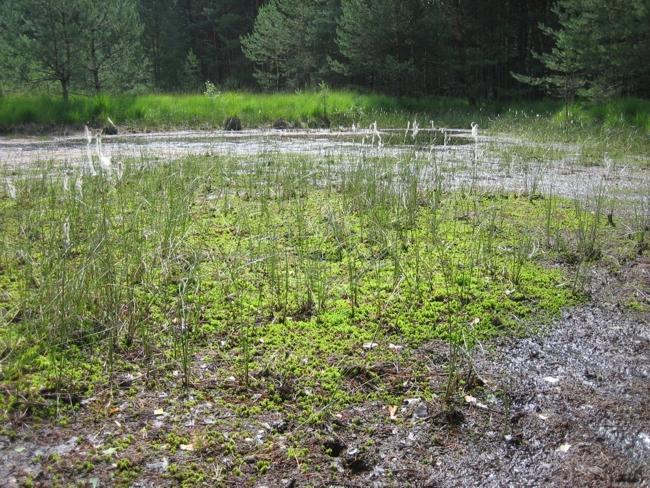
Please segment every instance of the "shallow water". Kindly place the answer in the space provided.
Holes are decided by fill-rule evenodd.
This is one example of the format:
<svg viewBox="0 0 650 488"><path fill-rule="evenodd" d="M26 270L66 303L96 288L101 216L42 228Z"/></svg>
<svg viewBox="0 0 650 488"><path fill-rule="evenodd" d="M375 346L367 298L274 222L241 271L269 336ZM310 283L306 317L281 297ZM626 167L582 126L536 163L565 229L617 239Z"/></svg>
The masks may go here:
<svg viewBox="0 0 650 488"><path fill-rule="evenodd" d="M171 159L189 155L234 155L251 156L263 154L296 154L332 158L344 164L363 155L370 157L392 156L399 160L408 155L426 161L425 180L434 170L443 176L446 188L479 188L491 191L513 191L523 193L555 194L567 197L587 198L603 193L606 197L626 202L646 200L650 192L650 171L643 169L638 156L630 156L629 161L617 161L615 167L595 166L586 167L579 163L579 149L565 146L567 156L560 160L533 160L518 159L507 161L497 155L493 149L532 143L515 139L506 135L489 136L481 135L476 144L472 143L469 131L445 129L447 144L418 145L404 144L412 139L404 131L395 129L374 133L368 130L253 130L237 132L211 131L181 131L125 134L103 137L103 152L116 161L134 158ZM34 137L16 138L0 137L0 170L20 173L36 162L48 161L61 166L81 166L86 162L86 138L81 133L69 136L40 138ZM441 141L441 131L423 130L424 135L430 134L437 143ZM90 150L95 151L94 142Z"/></svg>
<svg viewBox="0 0 650 488"><path fill-rule="evenodd" d="M400 140L410 141L411 136L403 136L404 131L392 130L376 134L367 130L349 131L319 130L252 130L237 132L191 130L167 132L137 133L103 137L102 141L105 153L116 158L176 156L192 154L231 154L252 155L266 153L308 154L318 156L357 153L361 150L375 146L385 154L398 154L412 149L413 145L399 144ZM70 136L43 138L34 137L18 138L0 137L0 164L15 166L36 161L83 162L85 157L86 139L82 133ZM465 131L453 131L449 128L448 141L449 148L470 143L469 139L462 137ZM382 142L391 141L399 142L379 145L380 137Z"/></svg>

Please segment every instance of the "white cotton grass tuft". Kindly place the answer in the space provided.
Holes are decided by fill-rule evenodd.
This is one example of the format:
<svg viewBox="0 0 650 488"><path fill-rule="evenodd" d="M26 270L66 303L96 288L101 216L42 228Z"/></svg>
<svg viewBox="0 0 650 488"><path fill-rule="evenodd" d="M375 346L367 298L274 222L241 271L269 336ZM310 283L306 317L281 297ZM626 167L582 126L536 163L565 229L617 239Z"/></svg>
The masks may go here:
<svg viewBox="0 0 650 488"><path fill-rule="evenodd" d="M378 130L377 121L375 121L372 125L371 123L370 129L372 132L372 138L371 145L374 145L375 139L376 137L378 140L378 147L382 147L383 143L381 135L379 131Z"/></svg>
<svg viewBox="0 0 650 488"><path fill-rule="evenodd" d="M10 198L14 200L16 200L17 196L17 190L15 186L11 180L6 180L6 184L7 192Z"/></svg>
<svg viewBox="0 0 650 488"><path fill-rule="evenodd" d="M103 151L101 139L101 135L97 133L96 140L96 151L102 171L108 175L110 175L112 170L112 164L111 157L103 154Z"/></svg>
<svg viewBox="0 0 650 488"><path fill-rule="evenodd" d="M87 169L91 176L96 176L97 174L92 160L92 156L89 147L87 149Z"/></svg>
<svg viewBox="0 0 650 488"><path fill-rule="evenodd" d="M64 244L66 249L69 249L71 245L70 232L70 223L68 218L67 217L65 221L63 224L63 236Z"/></svg>
<svg viewBox="0 0 650 488"><path fill-rule="evenodd" d="M83 180L81 176L77 177L77 178L75 182L75 188L78 194L79 198L83 198Z"/></svg>
<svg viewBox="0 0 650 488"><path fill-rule="evenodd" d="M87 143L87 145L90 145L92 142L93 136L92 138L92 133L86 124L85 126L84 124L84 133Z"/></svg>
<svg viewBox="0 0 650 488"><path fill-rule="evenodd" d="M17 197L17 190L14 184L10 179L6 180L6 186L7 192L10 198L12 199L16 199Z"/></svg>
<svg viewBox="0 0 650 488"><path fill-rule="evenodd" d="M472 135L472 136L475 140L475 142L478 138L478 134L479 126L477 123L473 122L471 123Z"/></svg>
<svg viewBox="0 0 650 488"><path fill-rule="evenodd" d="M110 156L106 156L102 154L100 157L100 166L104 172L106 172L109 176L112 170L112 163L111 158Z"/></svg>
<svg viewBox="0 0 650 488"><path fill-rule="evenodd" d="M420 130L417 120L414 120L412 127L412 139L415 140Z"/></svg>
<svg viewBox="0 0 650 488"><path fill-rule="evenodd" d="M93 139L92 134L90 130L87 126L84 126L85 136L87 144L86 145L86 160L88 172L93 176L97 175L93 162L92 158L91 149L90 147Z"/></svg>
<svg viewBox="0 0 650 488"><path fill-rule="evenodd" d="M475 162L478 158L478 134L479 126L477 123L473 122L471 124L472 134L473 139L474 137L474 156Z"/></svg>

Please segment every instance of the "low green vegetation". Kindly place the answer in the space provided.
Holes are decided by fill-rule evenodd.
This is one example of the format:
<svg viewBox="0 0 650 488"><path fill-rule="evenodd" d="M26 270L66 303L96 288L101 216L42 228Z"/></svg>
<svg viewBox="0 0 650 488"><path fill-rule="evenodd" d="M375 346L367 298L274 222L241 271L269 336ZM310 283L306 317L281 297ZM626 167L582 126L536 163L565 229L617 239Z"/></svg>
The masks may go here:
<svg viewBox="0 0 650 488"><path fill-rule="evenodd" d="M618 405L612 389L582 389L579 380L601 388L629 357L643 357L635 324L644 324L650 307L647 286L650 216L647 173L650 168L650 0L542 0L538 2L371 0L0 0L0 135L7 154L0 154L0 449L8 482L25 486L316 486L365 483L403 485L517 480L518 466L539 465L528 480L588 479L591 485L643 478L643 469L617 460L624 451L604 454L597 431L565 428L567 418L633 427L645 399L634 394L641 372L611 377L625 385L625 405L614 418L604 410ZM576 461L557 470L543 460L568 453L573 461L595 453L604 468L584 479ZM611 334L613 346L600 366L579 359L581 349L598 351ZM588 415L564 401L575 393L598 397ZM611 318L629 324L627 334L597 328ZM540 345L517 339L554 330ZM461 479L447 476L454 466L470 462ZM487 449L511 457L500 463L481 455ZM103 153L102 136L110 134L111 157ZM19 136L65 134L60 140Z"/></svg>
<svg viewBox="0 0 650 488"><path fill-rule="evenodd" d="M238 92L220 92L213 87L204 95L123 95L91 97L73 96L68 102L53 96L9 95L0 97L0 128L6 132L28 128L50 130L60 126L82 128L84 124L105 124L108 117L122 127L140 130L193 128L198 129L221 129L227 117L236 116L242 120L244 128L270 127L276 120L283 119L292 127L366 127L377 121L380 127L405 127L416 119L420 126L453 127L468 128L473 121L483 129L520 133L534 137L546 134L558 141L573 141L577 139L612 140L647 140L650 123L650 101L626 99L597 104L578 103L571 106L567 122L562 103L548 100L535 102L487 103L474 106L461 99L429 97L410 98L361 93L350 91L331 91L324 86L321 90L281 94L269 94Z"/></svg>
<svg viewBox="0 0 650 488"><path fill-rule="evenodd" d="M347 160L271 155L245 159L218 157L191 158L163 163L137 159L96 175L73 167L63 170L46 167L17 175L5 175L6 190L0 196L0 331L2 412L53 413L64 405L74 405L97 389L119 383L124 374L146 373L150 381L172 374L185 389L205 382L204 371L218 371L218 379L230 378L246 395L260 395L255 403L232 399L240 416L282 410L317 421L324 409L335 409L370 398L399 399L409 391L383 383L377 364L408 359L418 348L432 341L442 341L449 346L449 391L431 391L417 362L412 365L416 386L453 404L461 384L453 380L462 357L478 343L500 335L531 333L566 306L580 300L588 263L607 255L633 256L647 237L643 220L624 234L607 223L601 194L586 203L572 202L531 190L523 195L478 191L472 181L453 189L433 157L378 158L360 155Z"/></svg>

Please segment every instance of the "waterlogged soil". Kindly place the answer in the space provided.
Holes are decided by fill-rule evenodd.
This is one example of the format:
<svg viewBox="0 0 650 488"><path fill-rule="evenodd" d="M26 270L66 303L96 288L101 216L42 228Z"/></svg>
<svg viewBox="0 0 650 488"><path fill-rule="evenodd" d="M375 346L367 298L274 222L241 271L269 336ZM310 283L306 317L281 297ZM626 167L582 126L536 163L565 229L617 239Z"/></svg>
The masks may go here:
<svg viewBox="0 0 650 488"><path fill-rule="evenodd" d="M326 156L358 154L360 150L367 150L373 154L398 155L413 149L413 137L401 130L391 129L376 132L365 129L345 130L321 130L317 129L301 130L256 130L238 131L207 131L195 130L162 132L132 133L102 137L105 153L119 159L144 157L176 159L187 155L224 154L245 156L274 153ZM82 133L67 136L51 137L46 136L17 138L0 136L0 164L20 166L38 161L51 161L62 163L83 164L85 160L86 139ZM452 129L424 130L418 139L425 138L436 146L444 146L449 149L474 144L467 131ZM448 134L445 138L443 130Z"/></svg>
<svg viewBox="0 0 650 488"><path fill-rule="evenodd" d="M199 361L196 385L185 395L179 387L180 380L173 377L152 385L139 375L122 377L115 391L100 391L80 404L78 412L61 422L17 418L5 425L0 440L0 478L7 487L29 482L42 486L75 484L83 486L303 486L649 486L650 466L650 313L646 304L650 288L650 261L646 256L624 265L615 272L601 268L592 271L590 301L567 311L541 334L482 345L459 361L459 376L465 380L463 390L449 405L442 396L426 400L415 394L400 406L368 401L338 412L318 412L319 420L302 420L277 412L236 411L206 400L202 392L219 391L218 396L232 396L243 387L232 378L222 378L209 364ZM415 360L428 364L427 382L442 393L447 382L448 345L432 341L413 352ZM408 388L412 372L407 364L372 364L348 378L361 390L373 388L372 374L381 375L383 381ZM254 406L259 398L250 393L241 403Z"/></svg>
<svg viewBox="0 0 650 488"><path fill-rule="evenodd" d="M603 194L621 201L639 201L647 197L650 187L650 155L628 154L617 159L585 160L581 148L575 145L543 145L505 135L481 135L474 141L470 131L455 129L422 130L415 144L412 134L399 129L369 130L250 130L238 132L212 131L183 131L127 134L103 137L103 152L115 161L138 160L167 161L190 155L217 155L236 156L240 158L279 155L304 155L348 165L359 157L390 157L426 161L432 171L441 172L449 188L481 188L486 190L535 194L553 194L570 198L590 198ZM86 140L82 134L60 137L32 137L16 138L0 136L0 173L21 173L38 162L49 162L58 167L83 167L87 157ZM94 154L95 142L90 147Z"/></svg>

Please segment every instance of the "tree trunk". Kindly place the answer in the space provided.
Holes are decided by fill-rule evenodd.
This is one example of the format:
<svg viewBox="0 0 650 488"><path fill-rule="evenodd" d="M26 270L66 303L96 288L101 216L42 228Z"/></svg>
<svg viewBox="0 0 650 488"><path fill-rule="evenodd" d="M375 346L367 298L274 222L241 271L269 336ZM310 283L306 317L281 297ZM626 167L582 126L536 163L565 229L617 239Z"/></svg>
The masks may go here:
<svg viewBox="0 0 650 488"><path fill-rule="evenodd" d="M94 86L96 95L100 95L102 89L101 84L99 73L99 68L97 60L97 54L94 37L91 41L91 60L92 66L91 71L93 78Z"/></svg>
<svg viewBox="0 0 650 488"><path fill-rule="evenodd" d="M102 89L101 84L101 82L99 76L99 70L94 68L93 72L93 76L95 89L96 95L100 95Z"/></svg>
<svg viewBox="0 0 650 488"><path fill-rule="evenodd" d="M60 81L62 90L62 94L64 101L68 102L69 98L69 80L65 79L61 79Z"/></svg>

